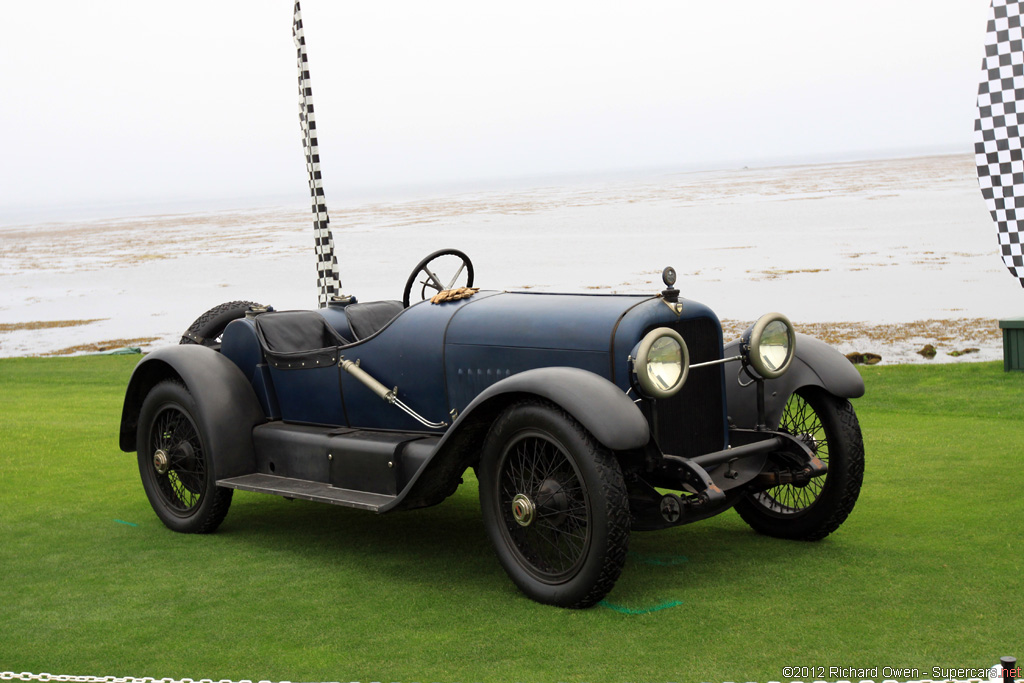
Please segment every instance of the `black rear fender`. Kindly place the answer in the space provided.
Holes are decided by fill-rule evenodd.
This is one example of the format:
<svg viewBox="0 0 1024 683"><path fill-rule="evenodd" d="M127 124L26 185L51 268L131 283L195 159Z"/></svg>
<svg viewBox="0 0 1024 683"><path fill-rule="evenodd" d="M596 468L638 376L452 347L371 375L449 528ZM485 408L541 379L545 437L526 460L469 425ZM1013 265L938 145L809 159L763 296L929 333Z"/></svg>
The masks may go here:
<svg viewBox="0 0 1024 683"><path fill-rule="evenodd" d="M809 336L796 334L796 355L789 370L779 378L765 381L765 401L766 423L772 429L777 427L788 399L798 388L810 386L820 387L836 396L849 399L863 396L865 389L863 379L847 358L830 346ZM729 417L735 427L753 428L757 422L756 387L754 383L741 387L736 378L739 365L729 364L726 368L726 390ZM725 346L724 357L739 355L739 340L734 340ZM741 378L745 382L749 380L744 373Z"/></svg>
<svg viewBox="0 0 1024 683"><path fill-rule="evenodd" d="M216 351L197 345L179 345L161 348L147 355L136 367L129 381L123 408L120 429L120 448L127 452L136 451L138 423L142 405L151 388L165 380L180 381L192 394L199 413L195 417L208 442L206 446L212 454L216 477L220 479L255 472L252 429L266 420L252 387L236 365Z"/></svg>

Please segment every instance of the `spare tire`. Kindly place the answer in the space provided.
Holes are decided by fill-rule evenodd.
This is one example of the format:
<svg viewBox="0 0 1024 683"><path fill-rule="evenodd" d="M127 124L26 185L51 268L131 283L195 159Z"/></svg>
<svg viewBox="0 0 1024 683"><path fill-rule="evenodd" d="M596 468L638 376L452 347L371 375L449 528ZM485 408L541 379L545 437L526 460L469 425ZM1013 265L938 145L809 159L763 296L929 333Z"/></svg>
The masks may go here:
<svg viewBox="0 0 1024 683"><path fill-rule="evenodd" d="M219 349L224 330L231 321L242 318L250 308L263 308L260 304L250 301L233 301L224 303L209 310L194 321L182 336L179 344L198 344L212 348Z"/></svg>

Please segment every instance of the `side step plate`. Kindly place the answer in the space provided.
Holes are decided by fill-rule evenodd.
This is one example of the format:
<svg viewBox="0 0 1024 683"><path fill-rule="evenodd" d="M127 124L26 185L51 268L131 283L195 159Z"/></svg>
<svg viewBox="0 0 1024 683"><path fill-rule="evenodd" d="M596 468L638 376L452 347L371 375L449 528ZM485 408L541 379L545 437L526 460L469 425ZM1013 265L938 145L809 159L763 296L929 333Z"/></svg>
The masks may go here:
<svg viewBox="0 0 1024 683"><path fill-rule="evenodd" d="M382 508L395 499L395 496L385 495L338 488L325 483L294 479L265 474L257 473L216 481L217 486L286 497L333 504L379 512Z"/></svg>

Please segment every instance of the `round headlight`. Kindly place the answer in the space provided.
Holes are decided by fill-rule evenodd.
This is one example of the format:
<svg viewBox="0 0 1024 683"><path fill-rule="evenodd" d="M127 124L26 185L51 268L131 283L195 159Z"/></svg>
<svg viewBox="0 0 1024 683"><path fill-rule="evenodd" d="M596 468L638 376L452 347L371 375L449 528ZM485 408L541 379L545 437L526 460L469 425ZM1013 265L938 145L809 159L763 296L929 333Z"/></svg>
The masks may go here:
<svg viewBox="0 0 1024 683"><path fill-rule="evenodd" d="M685 342L679 334L670 328L661 327L651 331L639 343L634 358L634 371L637 382L644 394L655 399L667 398L678 392L685 382L689 371L689 354Z"/></svg>
<svg viewBox="0 0 1024 683"><path fill-rule="evenodd" d="M742 346L747 355L747 361L760 376L766 379L776 378L785 373L792 361L795 351L795 330L787 317L780 313L770 313L762 316L742 335Z"/></svg>

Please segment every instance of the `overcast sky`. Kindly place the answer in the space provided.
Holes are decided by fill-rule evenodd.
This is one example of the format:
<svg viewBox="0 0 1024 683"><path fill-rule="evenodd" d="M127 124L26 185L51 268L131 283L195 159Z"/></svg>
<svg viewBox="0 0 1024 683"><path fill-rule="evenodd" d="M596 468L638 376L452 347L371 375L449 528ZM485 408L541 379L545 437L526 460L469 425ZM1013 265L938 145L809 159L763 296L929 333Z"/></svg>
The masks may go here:
<svg viewBox="0 0 1024 683"><path fill-rule="evenodd" d="M756 165L784 159L842 159L926 150L970 152L976 92L989 0L859 0L855 3L785 0L666 0L611 3L594 0L520 0L511 4L462 0L353 2L305 0L303 6L328 200L370 187L652 167L679 168ZM289 0L53 1L2 0L0 26L0 208L91 202L160 202L225 197L306 196L305 173L298 122L296 72Z"/></svg>

